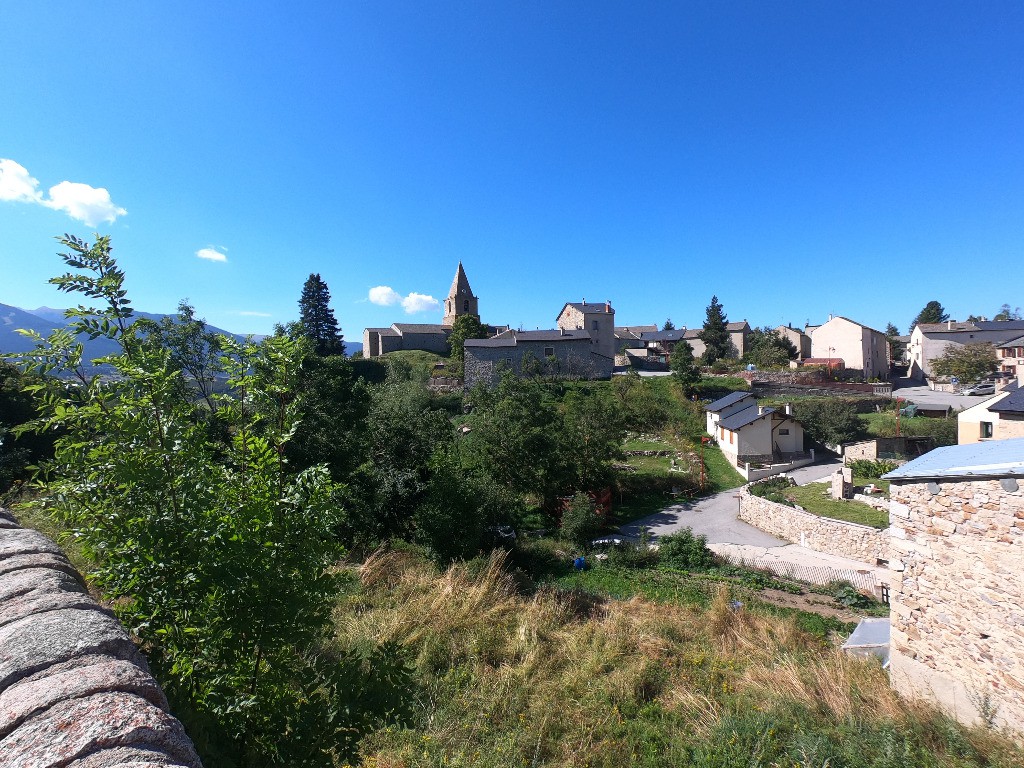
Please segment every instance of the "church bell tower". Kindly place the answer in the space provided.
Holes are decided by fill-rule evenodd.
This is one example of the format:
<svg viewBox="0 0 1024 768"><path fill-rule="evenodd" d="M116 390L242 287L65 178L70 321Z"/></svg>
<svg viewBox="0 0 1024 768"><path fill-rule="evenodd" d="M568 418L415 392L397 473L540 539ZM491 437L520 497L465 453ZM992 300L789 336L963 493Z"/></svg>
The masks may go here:
<svg viewBox="0 0 1024 768"><path fill-rule="evenodd" d="M477 297L473 295L461 261L460 261L448 296L445 301L445 313L442 324L446 326L452 326L456 318L463 315L474 315L479 317Z"/></svg>

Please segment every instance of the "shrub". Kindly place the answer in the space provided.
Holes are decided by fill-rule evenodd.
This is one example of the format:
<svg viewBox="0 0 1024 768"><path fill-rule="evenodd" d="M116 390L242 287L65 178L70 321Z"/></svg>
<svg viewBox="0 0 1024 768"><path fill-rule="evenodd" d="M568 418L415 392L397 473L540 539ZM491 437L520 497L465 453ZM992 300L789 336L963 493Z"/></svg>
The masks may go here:
<svg viewBox="0 0 1024 768"><path fill-rule="evenodd" d="M848 463L854 475L873 479L880 478L885 474L896 469L898 465L894 462L886 460L880 460L874 461L866 459L858 459Z"/></svg>
<svg viewBox="0 0 1024 768"><path fill-rule="evenodd" d="M793 502L785 496L785 492L796 484L791 478L785 477L772 477L751 484L748 491L753 495L771 501L789 506L794 506Z"/></svg>
<svg viewBox="0 0 1024 768"><path fill-rule="evenodd" d="M560 528L561 537L581 548L586 548L599 533L601 529L601 521L597 514L594 503L586 493L576 493L563 512Z"/></svg>
<svg viewBox="0 0 1024 768"><path fill-rule="evenodd" d="M707 538L702 535L694 535L692 529L688 527L677 533L662 537L659 541L659 558L662 564L671 568L687 570L705 570L715 566L716 562L714 553L707 546Z"/></svg>

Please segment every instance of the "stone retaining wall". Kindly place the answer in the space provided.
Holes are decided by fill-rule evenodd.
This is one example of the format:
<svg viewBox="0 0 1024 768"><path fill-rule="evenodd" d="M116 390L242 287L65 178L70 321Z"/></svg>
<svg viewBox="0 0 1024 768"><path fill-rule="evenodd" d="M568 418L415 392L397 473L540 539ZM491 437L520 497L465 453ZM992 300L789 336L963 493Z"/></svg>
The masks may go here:
<svg viewBox="0 0 1024 768"><path fill-rule="evenodd" d="M76 571L53 542L35 531L20 527L10 513L0 508L0 762L1 766L100 768L127 766L201 768L201 763L181 724L169 714L167 702L144 658L114 616L89 596Z"/></svg>
<svg viewBox="0 0 1024 768"><path fill-rule="evenodd" d="M856 560L874 566L878 560L889 560L888 532L868 526L820 517L804 511L752 495L745 487L740 493L739 518L768 533L816 551Z"/></svg>

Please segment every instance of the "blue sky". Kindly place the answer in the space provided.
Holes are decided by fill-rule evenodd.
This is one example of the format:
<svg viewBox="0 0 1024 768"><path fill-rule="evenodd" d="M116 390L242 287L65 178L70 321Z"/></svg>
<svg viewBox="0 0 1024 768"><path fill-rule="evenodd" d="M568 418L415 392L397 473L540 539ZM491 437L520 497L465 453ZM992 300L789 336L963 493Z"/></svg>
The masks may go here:
<svg viewBox="0 0 1024 768"><path fill-rule="evenodd" d="M1018 2L910 3L821 2L591 3L549 2L52 3L0 4L0 302L29 308L68 304L45 280L62 269L53 235L110 233L137 308L170 312L186 296L210 323L238 332L267 332L273 323L294 320L303 281L315 271L328 283L346 339L359 340L363 326L440 321L442 300L462 259L486 322L550 328L564 301L611 299L620 325L673 322L698 327L713 293L732 319L764 324L821 322L834 312L880 328L892 320L903 330L927 301L937 298L956 319L1023 303L1018 277L1024 236L1024 5Z"/></svg>

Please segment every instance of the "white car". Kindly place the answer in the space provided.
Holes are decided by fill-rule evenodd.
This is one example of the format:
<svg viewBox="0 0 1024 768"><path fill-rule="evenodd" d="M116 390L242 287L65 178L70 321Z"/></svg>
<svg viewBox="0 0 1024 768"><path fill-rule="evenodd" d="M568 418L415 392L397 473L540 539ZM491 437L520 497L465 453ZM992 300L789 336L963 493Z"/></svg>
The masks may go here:
<svg viewBox="0 0 1024 768"><path fill-rule="evenodd" d="M995 385L992 383L980 383L963 390L962 394L965 395L975 396L980 395L991 395L995 394Z"/></svg>

